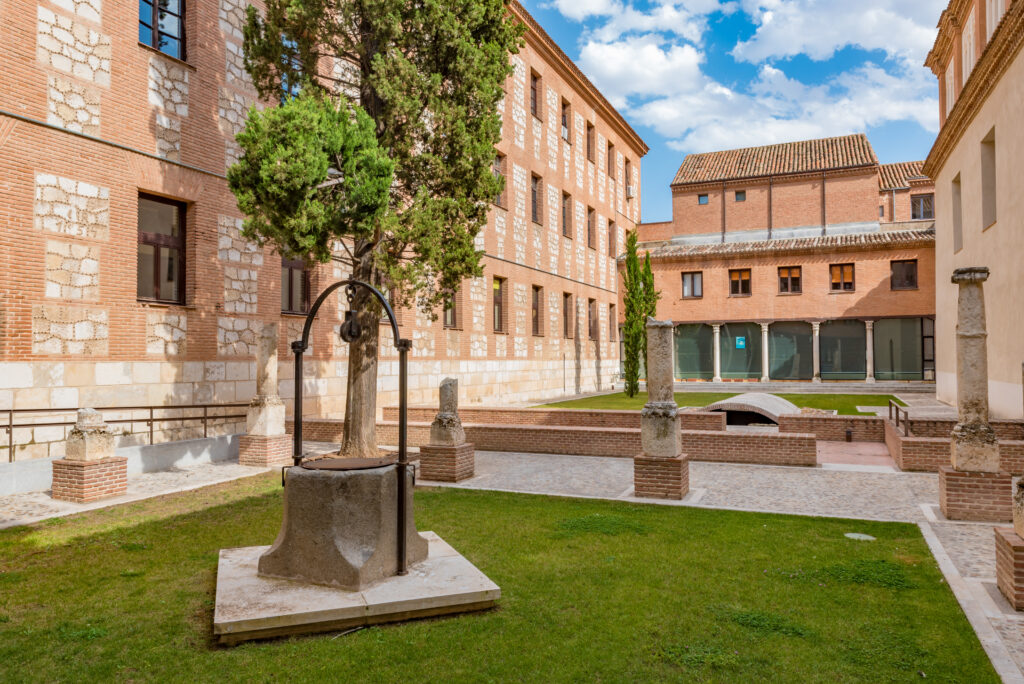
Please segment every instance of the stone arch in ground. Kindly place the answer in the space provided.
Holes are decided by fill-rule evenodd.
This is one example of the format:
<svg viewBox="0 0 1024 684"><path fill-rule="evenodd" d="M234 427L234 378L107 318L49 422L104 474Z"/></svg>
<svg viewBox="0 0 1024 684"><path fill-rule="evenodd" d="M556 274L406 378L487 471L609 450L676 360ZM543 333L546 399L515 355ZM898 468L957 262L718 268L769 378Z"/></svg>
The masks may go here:
<svg viewBox="0 0 1024 684"><path fill-rule="evenodd" d="M800 409L792 403L778 396L765 393L752 392L738 395L734 397L711 404L705 410L715 412L725 412L727 416L727 423L731 425L741 425L750 424L759 416L766 419L772 423L777 424L781 415L800 413Z"/></svg>

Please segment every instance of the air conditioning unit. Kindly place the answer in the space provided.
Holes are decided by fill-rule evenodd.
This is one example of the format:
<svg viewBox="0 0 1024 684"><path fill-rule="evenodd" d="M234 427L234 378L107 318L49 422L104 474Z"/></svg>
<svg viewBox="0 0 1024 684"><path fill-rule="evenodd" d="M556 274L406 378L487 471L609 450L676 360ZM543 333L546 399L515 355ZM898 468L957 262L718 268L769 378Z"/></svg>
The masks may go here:
<svg viewBox="0 0 1024 684"><path fill-rule="evenodd" d="M634 185L626 185L626 198L634 198L636 194L636 190Z"/></svg>
<svg viewBox="0 0 1024 684"><path fill-rule="evenodd" d="M569 130L567 126L563 125L562 128L562 136L563 140L568 141L569 141Z"/></svg>

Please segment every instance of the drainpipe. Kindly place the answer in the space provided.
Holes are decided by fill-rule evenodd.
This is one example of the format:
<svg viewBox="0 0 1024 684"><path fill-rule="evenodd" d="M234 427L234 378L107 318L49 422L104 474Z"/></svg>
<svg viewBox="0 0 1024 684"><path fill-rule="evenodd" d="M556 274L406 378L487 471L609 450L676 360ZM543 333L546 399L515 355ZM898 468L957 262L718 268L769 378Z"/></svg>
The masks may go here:
<svg viewBox="0 0 1024 684"><path fill-rule="evenodd" d="M722 183L721 200L722 204L721 219L721 241L724 245L726 241L725 237L726 235L726 183L724 180Z"/></svg>
<svg viewBox="0 0 1024 684"><path fill-rule="evenodd" d="M891 189L890 215L891 222L895 223L895 189Z"/></svg>
<svg viewBox="0 0 1024 684"><path fill-rule="evenodd" d="M822 172L821 197L821 214L822 236L826 236L827 225L826 202L826 191L825 187L826 183L826 176L825 172Z"/></svg>
<svg viewBox="0 0 1024 684"><path fill-rule="evenodd" d="M773 224L772 207L773 176L769 176L768 181L769 185L768 186L768 239L772 239Z"/></svg>

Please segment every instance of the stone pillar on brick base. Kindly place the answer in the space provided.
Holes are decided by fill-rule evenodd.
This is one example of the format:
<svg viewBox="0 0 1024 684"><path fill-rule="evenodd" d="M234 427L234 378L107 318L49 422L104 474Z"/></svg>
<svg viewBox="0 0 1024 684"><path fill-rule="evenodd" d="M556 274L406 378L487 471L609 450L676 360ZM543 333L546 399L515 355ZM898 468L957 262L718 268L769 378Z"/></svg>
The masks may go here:
<svg viewBox="0 0 1024 684"><path fill-rule="evenodd" d="M812 349L813 371L812 382L817 383L821 383L820 360L820 322L812 322Z"/></svg>
<svg viewBox="0 0 1024 684"><path fill-rule="evenodd" d="M458 380L447 377L440 385L439 398L439 411L431 425L429 445L420 446L420 477L425 480L455 482L470 478L474 475L475 463L475 451L473 445L465 442L465 433L458 415Z"/></svg>
<svg viewBox="0 0 1024 684"><path fill-rule="evenodd" d="M92 409L79 409L76 424L67 437L64 458L52 462L52 498L79 503L84 503L125 494L126 488L127 458L115 456L115 438L99 413Z"/></svg>
<svg viewBox="0 0 1024 684"><path fill-rule="evenodd" d="M1012 480L1010 474L1002 472L997 438L989 422L987 350L987 339L983 284L988 277L989 269L982 267L956 269L952 278L953 283L959 285L957 336L957 375L959 420L952 433L951 448L952 467L940 468L940 505L947 518L953 519L1003 522L1011 520Z"/></svg>
<svg viewBox="0 0 1024 684"><path fill-rule="evenodd" d="M874 338L873 329L874 321L869 320L865 321L866 341L866 383L876 383L874 361Z"/></svg>
<svg viewBox="0 0 1024 684"><path fill-rule="evenodd" d="M762 354L762 367L761 382L769 382L770 378L769 367L770 358L769 353L769 323L761 323L762 339Z"/></svg>
<svg viewBox="0 0 1024 684"><path fill-rule="evenodd" d="M239 464L258 467L270 467L291 464L291 439L285 430L285 407L278 394L278 323L265 323L258 339L256 369L257 392L251 401L247 411L246 432L239 440Z"/></svg>
<svg viewBox="0 0 1024 684"><path fill-rule="evenodd" d="M674 400L673 349L674 328L671 321L657 321L648 317L647 324L648 364L647 375L648 401L641 412L641 437L642 453L634 458L634 492L636 497L647 498L682 499L689 490L688 460L681 452L681 439L677 405ZM716 376L718 371L717 352L718 326L715 326L716 350Z"/></svg>
<svg viewBox="0 0 1024 684"><path fill-rule="evenodd" d="M1013 528L994 527L996 547L996 575L998 588L1015 610L1024 610L1024 486L1024 482L1018 484L1013 497Z"/></svg>
<svg viewBox="0 0 1024 684"><path fill-rule="evenodd" d="M712 324L713 334L713 382L721 382L721 362L720 339L721 324Z"/></svg>

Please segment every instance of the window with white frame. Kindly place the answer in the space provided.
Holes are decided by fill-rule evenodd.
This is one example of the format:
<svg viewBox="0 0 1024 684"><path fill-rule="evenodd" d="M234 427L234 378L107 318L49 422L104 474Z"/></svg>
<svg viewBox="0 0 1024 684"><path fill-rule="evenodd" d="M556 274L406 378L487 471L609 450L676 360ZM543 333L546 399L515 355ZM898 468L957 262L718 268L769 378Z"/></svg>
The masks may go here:
<svg viewBox="0 0 1024 684"><path fill-rule="evenodd" d="M961 64L962 68L962 84L966 84L973 69L975 62L975 15L972 8L967 18L962 35L962 60Z"/></svg>
<svg viewBox="0 0 1024 684"><path fill-rule="evenodd" d="M945 72L945 83L944 87L945 99L945 114L948 116L954 106L956 98L955 87L955 76L953 63L951 61Z"/></svg>
<svg viewBox="0 0 1024 684"><path fill-rule="evenodd" d="M986 0L986 41L990 40L1004 13L1006 8L1006 0Z"/></svg>

